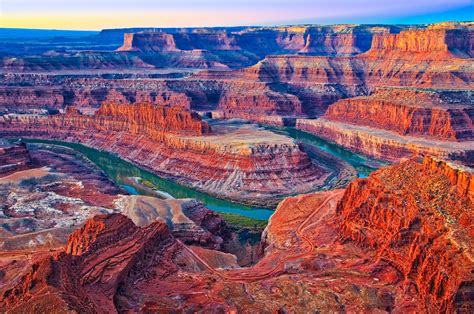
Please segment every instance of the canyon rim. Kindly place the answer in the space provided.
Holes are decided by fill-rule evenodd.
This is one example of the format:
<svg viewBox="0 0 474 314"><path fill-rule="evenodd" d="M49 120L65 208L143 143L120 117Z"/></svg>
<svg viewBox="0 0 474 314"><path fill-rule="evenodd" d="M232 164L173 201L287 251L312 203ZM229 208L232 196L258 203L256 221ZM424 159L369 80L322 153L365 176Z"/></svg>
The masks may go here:
<svg viewBox="0 0 474 314"><path fill-rule="evenodd" d="M442 0L436 8L430 1L418 0L393 6L362 0L335 0L329 7L325 1L236 1L224 4L211 1L164 3L140 0L132 7L123 1L111 7L108 1L37 4L30 0L20 3L4 0L0 33L0 313L474 313L474 25L471 7ZM262 11L259 18L249 13Z"/></svg>

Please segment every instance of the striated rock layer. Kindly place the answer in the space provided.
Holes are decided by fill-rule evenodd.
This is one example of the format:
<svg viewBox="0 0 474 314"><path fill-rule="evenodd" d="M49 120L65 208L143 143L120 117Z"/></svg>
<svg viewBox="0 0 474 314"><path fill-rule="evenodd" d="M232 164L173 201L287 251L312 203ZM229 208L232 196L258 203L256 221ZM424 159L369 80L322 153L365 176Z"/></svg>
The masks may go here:
<svg viewBox="0 0 474 314"><path fill-rule="evenodd" d="M157 54L174 55L192 54L194 61L199 62L197 55L207 54L200 49L207 45L220 51L218 58L232 58L243 53L245 58L250 58L237 38L252 38L250 44L257 46L259 57L254 61L248 63L249 67L228 71L203 71L184 79L155 79L144 74L141 80L116 79L97 76L93 78L84 74L66 79L61 75L29 74L4 74L5 86L0 87L0 104L11 111L33 108L32 103L42 108L62 108L69 105L84 107L97 107L104 102L122 103L147 102L180 106L193 110L217 112L215 116L245 118L265 123L266 115L288 118L321 116L332 103L343 98L365 96L378 87L406 87L473 90L474 68L472 53L473 30L470 23L464 24L444 24L427 28L423 27L400 31L398 27L354 26L309 27L291 27L279 29L249 29L236 33L223 31L181 32L150 32L127 35L128 50L141 50L122 54ZM359 41L351 37L358 36L360 30L364 34L364 49L352 47ZM284 120L271 122L282 126ZM317 45L310 44L315 37Z"/></svg>
<svg viewBox="0 0 474 314"><path fill-rule="evenodd" d="M159 139L162 132L195 135L201 135L210 133L210 128L207 122L201 120L197 114L193 112L184 110L180 108L157 106L145 103L142 104L124 105L104 104L94 115L94 120L92 124L98 126L103 126L105 131L122 131L133 134L143 134L148 136L153 139Z"/></svg>
<svg viewBox="0 0 474 314"><path fill-rule="evenodd" d="M459 91L435 91L394 88L377 89L371 96L361 96L338 101L331 105L323 117L316 120L298 119L296 123L297 128L314 134L343 146L351 150L384 160L395 161L418 154L428 154L452 160L458 160L468 165L474 164L474 112L472 108L473 99L469 92Z"/></svg>
<svg viewBox="0 0 474 314"><path fill-rule="evenodd" d="M2 177L13 172L27 168L32 162L31 157L24 143L16 144L11 144L4 142L0 138L0 177Z"/></svg>
<svg viewBox="0 0 474 314"><path fill-rule="evenodd" d="M379 170L367 178L354 181L346 190L334 190L288 198L281 202L264 233L265 255L255 266L236 269L231 256L206 249L185 245L174 239L163 222L155 222L143 228L136 227L128 218L117 214L96 216L70 236L65 251L38 258L18 282L2 292L1 307L13 312L62 310L67 309L84 312L104 311L111 312L184 312L207 311L238 312L303 312L309 310L323 312L446 312L472 313L473 308L473 218L474 182L470 171L430 157L423 160L413 159Z"/></svg>
<svg viewBox="0 0 474 314"><path fill-rule="evenodd" d="M337 209L342 237L351 241L364 248L375 251L379 257L388 261L403 273L409 293L418 294L423 300L422 306L429 312L472 312L474 308L474 279L473 275L474 263L473 238L474 180L472 170L460 169L427 156L421 163L412 160L375 172L367 179L357 180L349 185Z"/></svg>
<svg viewBox="0 0 474 314"><path fill-rule="evenodd" d="M394 89L386 89L367 96L356 97L342 100L330 105L324 116L326 119L358 125L362 125L396 132L401 135L419 136L442 140L457 141L466 141L474 139L474 111L472 99L462 99L459 94L452 92L435 92Z"/></svg>
<svg viewBox="0 0 474 314"><path fill-rule="evenodd" d="M82 115L75 112L51 116L13 115L3 116L1 124L1 135L41 138L79 142L92 147L114 153L133 162L186 185L216 196L247 203L272 206L283 196L311 191L323 187L329 174L326 170L313 164L310 158L289 138L259 129L252 125L215 125L211 134L208 124L192 114L181 109L162 108L144 104L135 107L130 105L105 105L92 116Z"/></svg>
<svg viewBox="0 0 474 314"><path fill-rule="evenodd" d="M296 126L299 129L316 135L356 152L382 160L393 161L399 161L404 158L409 158L417 154L427 155L431 155L450 160L455 160L470 166L474 165L474 141L455 142L449 141L441 141L434 139L426 139L418 137L398 135L389 131L341 122L331 121L325 118L317 119L297 119Z"/></svg>
<svg viewBox="0 0 474 314"><path fill-rule="evenodd" d="M371 56L386 57L386 53L398 53L402 54L407 52L427 54L424 58L444 58L448 56L457 55L465 57L474 57L474 32L470 28L450 29L436 29L433 28L424 30L405 30L397 34L378 34L374 35L370 51L366 54Z"/></svg>
<svg viewBox="0 0 474 314"><path fill-rule="evenodd" d="M115 297L125 281L143 276L147 273L162 274L176 271L176 266L169 262L179 250L179 246L169 233L165 224L156 222L144 229L136 227L131 220L119 214L97 216L88 221L85 225L70 236L67 246L66 251L57 254L33 264L29 273L22 278L22 284L4 293L2 303L4 308L11 308L13 312L36 311L60 311L67 308L79 312L94 312L98 311L117 312ZM41 296L40 291L48 292ZM34 299L29 297L37 295Z"/></svg>

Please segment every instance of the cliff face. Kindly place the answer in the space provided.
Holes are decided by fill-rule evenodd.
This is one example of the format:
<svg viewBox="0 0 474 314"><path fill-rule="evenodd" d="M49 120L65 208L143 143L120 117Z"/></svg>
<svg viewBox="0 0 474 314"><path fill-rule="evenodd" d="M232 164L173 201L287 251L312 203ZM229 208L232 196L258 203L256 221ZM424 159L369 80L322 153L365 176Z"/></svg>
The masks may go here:
<svg viewBox="0 0 474 314"><path fill-rule="evenodd" d="M121 131L136 135L145 135L157 140L162 139L164 133L169 133L187 135L194 135L198 136L210 133L210 128L207 122L203 121L197 114L179 107L169 107L154 105L147 103L141 103L132 105L128 104L117 105L113 104L104 104L92 115L83 115L72 107L67 108L67 114L63 114L48 116L25 116L26 120L36 121L36 124L44 123L46 127L50 127L53 132L55 128L64 129L70 128L98 130L108 132L119 132ZM21 118L12 120L21 123Z"/></svg>
<svg viewBox="0 0 474 314"><path fill-rule="evenodd" d="M473 270L473 257L472 238L474 230L472 222L473 198L473 184L472 173L454 168L446 163L427 157L421 163L411 160L376 172L367 179L357 180L349 185L337 208L342 236L346 239L353 241L363 248L376 251L379 256L396 266L402 273L409 285L413 285L421 296L428 311L457 311L472 312Z"/></svg>
<svg viewBox="0 0 474 314"><path fill-rule="evenodd" d="M201 135L210 133L211 130L207 122L203 121L196 113L185 110L179 107L168 107L158 106L146 103L141 104L125 105L103 104L93 117L98 119L92 123L96 125L103 125L110 124L112 128L118 131L125 131L134 134L145 134L152 137L159 133L164 132L193 135Z"/></svg>
<svg viewBox="0 0 474 314"><path fill-rule="evenodd" d="M56 254L33 264L29 273L24 276L19 285L5 292L2 297L2 308L13 308L20 312L32 307L46 311L72 309L78 311L103 311L114 312L118 311L115 298L121 291L124 282L140 279L152 272L156 276L162 276L174 272L177 268L172 261L179 247L162 222L156 222L146 228L138 228L127 218L118 214L111 215L99 215L87 221L85 225L70 236L67 247L66 252ZM49 291L45 296L40 291Z"/></svg>
<svg viewBox="0 0 474 314"><path fill-rule="evenodd" d="M309 85L324 84L339 84L342 88L358 87L361 91L365 90L359 87L371 88L383 86L402 86L443 88L468 87L472 85L473 72L472 67L472 58L457 58L451 57L447 59L434 60L412 53L407 53L403 59L395 55L384 55L384 57L376 58L364 54L349 58L339 57L335 58L304 56L272 56L268 57L254 66L245 69L235 74L236 78L249 78L271 83L284 82L294 84L305 83ZM228 73L217 73L216 77L224 75L231 77ZM215 74L206 74L209 79Z"/></svg>
<svg viewBox="0 0 474 314"><path fill-rule="evenodd" d="M69 69L114 69L135 68L144 69L174 67L189 68L240 68L254 64L270 54L295 53L329 56L347 56L356 54L369 50L373 34L399 31L401 26L345 25L322 26L314 25L305 26L273 27L230 27L208 28L138 28L105 30L98 35L85 37L79 42L65 38L56 38L40 44L28 42L25 46L21 38L11 47L6 47L6 57L0 60L3 68L16 72L43 71L59 71ZM63 49L69 47L74 49Z"/></svg>
<svg viewBox="0 0 474 314"><path fill-rule="evenodd" d="M51 116L17 115L3 117L0 122L2 135L52 139L79 142L94 148L111 152L187 186L221 197L248 203L270 206L289 193L303 193L325 185L329 172L321 167L312 163L311 159L292 140L268 131L259 130L253 125L220 125L209 134L209 126L190 113L177 108L162 108L144 104L139 106L129 105L105 105L92 116L82 115L75 112ZM272 178L280 178L276 182Z"/></svg>
<svg viewBox="0 0 474 314"><path fill-rule="evenodd" d="M386 90L367 96L351 98L339 101L329 106L324 117L330 120L339 121L359 125L363 125L397 132L402 135L425 136L440 140L465 141L474 140L474 111L471 107L471 101L458 103L455 95L446 95L453 98L453 104L442 99L442 94L431 92L421 92L406 90Z"/></svg>
<svg viewBox="0 0 474 314"><path fill-rule="evenodd" d="M232 51L240 53L241 57L253 55L260 57L266 55L284 52L289 53L304 53L320 55L352 55L369 50L373 33L387 33L396 27L382 26L336 25L338 26L298 26L282 27L250 28L242 29L238 31L205 29L174 32L160 30L156 32L149 31L125 34L123 46L117 51L131 51L150 52L203 50L207 50L224 60L226 59L218 54L222 51Z"/></svg>
<svg viewBox="0 0 474 314"><path fill-rule="evenodd" d="M130 33L126 33L124 36L124 45L116 51L148 51L159 52L174 51L178 50L176 47L173 36L171 34L161 33L140 33L136 34Z"/></svg>
<svg viewBox="0 0 474 314"><path fill-rule="evenodd" d="M471 29L427 29L425 30L409 30L403 31L399 34L377 34L373 36L371 48L366 54L369 56L387 57L387 53L399 54L400 57L405 53L423 54L427 59L434 58L441 58L451 56L470 57L474 57L474 31Z"/></svg>
<svg viewBox="0 0 474 314"><path fill-rule="evenodd" d="M252 118L258 121L265 115L275 115L285 117L314 117L322 115L330 104L340 99L365 95L376 88L397 86L404 87L456 89L472 89L474 79L472 51L472 28L453 25L449 30L447 26L425 29L413 29L394 34L400 29L355 26L309 27L293 27L277 29L250 29L233 32L218 31L198 32L150 32L127 35L126 43L131 46L134 40L140 43L141 52L119 52L125 55L146 54L148 63L158 66L207 68L228 62L234 64L247 62L250 67L231 71L213 71L201 72L183 80L168 79L164 80L144 79L138 81L128 80L72 78L66 79L50 78L30 79L24 74L21 79L5 78L8 85L0 89L0 104L10 109L29 108L34 102L44 107L85 106L98 106L104 102L125 103L148 102L181 106L195 110L221 111L223 116ZM357 36L370 37L372 47L359 50L367 52L355 55L335 52L320 53L310 53L311 49L351 50L349 42L358 42ZM47 86L35 88L17 86L26 83L36 86ZM307 49L305 55L287 55ZM218 56L213 56L211 51L219 51ZM250 55L259 57L249 61ZM154 51L168 50L164 53ZM341 46L332 41L341 42ZM252 54L246 53L252 49Z"/></svg>
<svg viewBox="0 0 474 314"><path fill-rule="evenodd" d="M474 80L473 63L471 56L473 31L469 29L439 30L422 30L418 29L395 34L384 33L375 35L371 48L368 52L352 56L340 56L270 55L253 66L244 69L227 72L200 72L192 78L203 82L216 81L225 81L227 85L237 87L244 82L259 82L278 95L280 104L289 103L285 110L269 112L274 115L287 116L304 116L313 117L322 115L330 104L340 99L366 95L372 90L382 87L389 88L395 86L406 87L453 89L470 89ZM240 100L231 93L225 95L218 109L226 116L243 116L258 115L259 109L266 107L269 102L261 100L272 93L264 92L260 87L258 95L250 94L261 99L255 104L247 94L238 106L233 105ZM452 123L466 124L469 119L469 112L453 112L443 116L443 112L436 112L440 121L457 120ZM415 119L426 119L427 114L422 112L412 114L424 117ZM459 134L442 136L461 138L468 135ZM425 132L422 130L413 130L413 132Z"/></svg>
<svg viewBox="0 0 474 314"><path fill-rule="evenodd" d="M474 141L455 142L451 141L445 142L435 139L426 139L418 137L399 135L395 133L381 129L377 129L353 124L333 121L323 118L313 120L307 119L297 119L296 126L299 129L316 135L336 143L350 150L382 160L397 161L420 154L425 155L431 155L450 160L456 160L470 166L474 164Z"/></svg>
<svg viewBox="0 0 474 314"><path fill-rule="evenodd" d="M364 68L362 63L355 59L342 57L334 58L322 57L285 55L283 56L269 56L254 66L244 69L240 71L245 77L266 82L282 82L301 83L326 84L330 83L335 84L355 85L363 83L362 77Z"/></svg>
<svg viewBox="0 0 474 314"><path fill-rule="evenodd" d="M24 143L12 145L0 141L0 177L2 177L13 172L23 169L27 168L31 164L32 160L30 155Z"/></svg>

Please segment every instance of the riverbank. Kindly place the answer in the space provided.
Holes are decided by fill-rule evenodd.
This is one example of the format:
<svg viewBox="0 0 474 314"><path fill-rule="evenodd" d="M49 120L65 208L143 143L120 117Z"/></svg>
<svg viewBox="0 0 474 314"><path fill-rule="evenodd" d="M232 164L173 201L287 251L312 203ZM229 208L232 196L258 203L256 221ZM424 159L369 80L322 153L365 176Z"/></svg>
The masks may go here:
<svg viewBox="0 0 474 314"><path fill-rule="evenodd" d="M140 168L112 154L94 149L80 144L57 141L30 139L23 139L28 143L41 143L45 144L45 149L54 149L54 146L61 146L71 148L85 155L89 160L95 164L116 184L120 186L126 185L130 182L130 178L140 178L145 181L151 182L155 188L167 193L178 199L193 198L202 202L210 209L219 212L235 214L255 219L266 220L273 214L273 210L259 207L253 207L235 203L213 197L178 184L172 181L160 177L146 170Z"/></svg>

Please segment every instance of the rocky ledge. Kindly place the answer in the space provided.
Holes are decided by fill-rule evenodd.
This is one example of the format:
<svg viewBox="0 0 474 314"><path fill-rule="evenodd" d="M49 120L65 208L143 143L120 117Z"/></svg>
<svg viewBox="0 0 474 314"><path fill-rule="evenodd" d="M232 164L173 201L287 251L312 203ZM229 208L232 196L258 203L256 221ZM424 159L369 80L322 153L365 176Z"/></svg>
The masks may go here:
<svg viewBox="0 0 474 314"><path fill-rule="evenodd" d="M171 178L182 184L219 197L245 203L272 206L285 196L313 191L324 186L329 174L326 170L313 163L309 157L290 138L260 129L254 125L231 122L214 124L211 134L207 123L188 113L184 115L181 109L164 109L147 105L136 106L134 111L132 105L108 105L99 109L95 115L89 116L80 114L74 111L52 116L26 115L8 115L1 118L0 125L0 134L8 136L42 138L78 142L94 148L110 152L166 177ZM166 112L178 110L179 114L167 116ZM154 117L164 115L162 120Z"/></svg>
<svg viewBox="0 0 474 314"><path fill-rule="evenodd" d="M422 160L411 160L375 172L367 179L356 180L349 185L337 208L337 212L342 237L354 242L361 247L374 251L379 257L388 261L401 272L410 293L417 293L424 302L419 305L430 311L472 313L474 302L473 296L474 288L473 282L474 257L473 236L474 182L472 170L460 168L442 161L427 157Z"/></svg>
<svg viewBox="0 0 474 314"><path fill-rule="evenodd" d="M455 142L449 141L442 141L410 136L403 136L389 131L357 125L329 120L325 118L317 119L297 119L296 126L299 129L316 135L336 143L353 151L382 160L393 161L399 161L404 158L409 158L418 154L427 155L431 155L450 160L455 160L467 165L474 165L474 141Z"/></svg>
<svg viewBox="0 0 474 314"><path fill-rule="evenodd" d="M369 96L361 96L338 101L330 106L324 116L327 120L337 121L392 131L401 135L418 136L447 141L474 141L474 111L473 107L474 101L468 93L441 91L435 91L403 89L383 89L377 91Z"/></svg>
<svg viewBox="0 0 474 314"><path fill-rule="evenodd" d="M26 169L32 162L31 157L24 143L12 144L5 142L0 139L0 178L14 172L22 169Z"/></svg>

